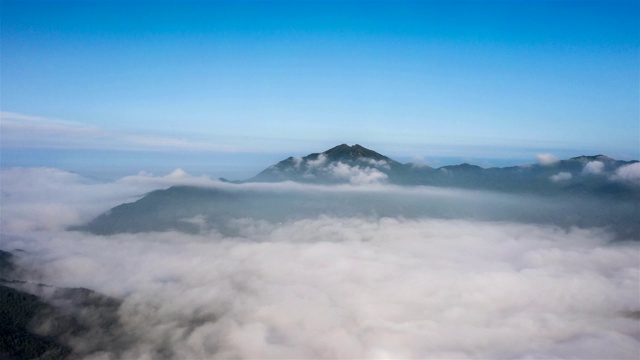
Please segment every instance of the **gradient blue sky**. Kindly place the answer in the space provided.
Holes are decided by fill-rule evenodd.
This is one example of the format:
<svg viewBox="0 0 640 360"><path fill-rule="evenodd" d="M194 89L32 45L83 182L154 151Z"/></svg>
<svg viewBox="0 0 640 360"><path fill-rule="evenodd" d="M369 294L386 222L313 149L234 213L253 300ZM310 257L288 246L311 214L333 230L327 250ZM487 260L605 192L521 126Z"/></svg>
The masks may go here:
<svg viewBox="0 0 640 360"><path fill-rule="evenodd" d="M261 168L285 156L321 151L340 143L361 144L405 162L418 155L435 165L462 159L486 166L529 160L542 151L563 157L601 153L624 159L640 157L640 3L636 1L307 1L188 1L1 1L1 55L2 166L48 165L44 158L58 156L51 166L75 159L104 159L104 165L127 166L147 170L143 164L173 159L167 166L179 166L184 159L201 159L203 169L227 158Z"/></svg>

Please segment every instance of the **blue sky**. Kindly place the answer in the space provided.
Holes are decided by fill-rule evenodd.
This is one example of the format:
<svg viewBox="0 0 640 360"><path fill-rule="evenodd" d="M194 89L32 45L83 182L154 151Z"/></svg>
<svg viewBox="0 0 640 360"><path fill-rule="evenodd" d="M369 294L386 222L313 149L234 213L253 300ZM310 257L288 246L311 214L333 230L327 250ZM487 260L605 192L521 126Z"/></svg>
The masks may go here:
<svg viewBox="0 0 640 360"><path fill-rule="evenodd" d="M361 144L405 162L417 155L436 165L461 159L487 166L532 159L539 152L550 152L562 157L601 153L624 159L640 158L640 5L638 1L464 1L291 1L186 1L2 1L1 66L2 166L47 165L42 154L59 154L56 166L72 159L104 157L104 163L120 166L108 160L130 158L131 167L173 158L167 166L180 166L181 159L202 159L202 169L213 165L205 159L236 159L261 168L282 157L320 151L340 143Z"/></svg>

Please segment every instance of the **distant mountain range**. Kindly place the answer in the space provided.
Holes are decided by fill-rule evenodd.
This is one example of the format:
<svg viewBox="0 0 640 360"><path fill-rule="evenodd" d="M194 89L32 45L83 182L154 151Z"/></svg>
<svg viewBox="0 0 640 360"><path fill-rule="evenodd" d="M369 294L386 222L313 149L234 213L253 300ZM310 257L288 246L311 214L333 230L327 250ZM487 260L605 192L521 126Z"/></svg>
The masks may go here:
<svg viewBox="0 0 640 360"><path fill-rule="evenodd" d="M194 234L211 229L230 236L238 234L238 219L266 220L272 222L292 221L320 215L336 216L397 217L414 218L418 217L463 218L482 220L548 223L564 226L614 227L620 238L638 239L640 230L638 224L640 193L637 176L640 165L637 161L618 161L602 155L583 156L561 161L547 155L540 164L488 169L466 164L436 168L400 163L360 145L350 146L343 144L323 152L297 158L290 157L266 169L242 184L207 187L179 186L154 191L134 202L117 206L84 225L73 229L100 234L177 230ZM319 184L323 185L350 184L355 186L339 187L329 186L314 187L295 185L295 183ZM428 190L437 187L462 188L449 197L450 191ZM381 186L358 186L370 184L394 184L383 192ZM290 184L261 186L265 182L274 183L286 181ZM420 190L420 186L429 187L426 191Z"/></svg>
<svg viewBox="0 0 640 360"><path fill-rule="evenodd" d="M412 163L402 164L386 156L357 144L352 146L342 144L321 153L314 153L300 158L290 157L269 167L245 182L271 182L292 181L305 183L328 184L350 183L354 184L383 183L398 185L425 185L516 192L526 192L539 194L570 193L583 194L587 193L614 196L638 196L638 182L631 179L626 179L617 172L622 168L639 162L615 160L603 155L573 157L567 160L550 159L543 164L533 164L500 168L484 168L466 163L435 168Z"/></svg>

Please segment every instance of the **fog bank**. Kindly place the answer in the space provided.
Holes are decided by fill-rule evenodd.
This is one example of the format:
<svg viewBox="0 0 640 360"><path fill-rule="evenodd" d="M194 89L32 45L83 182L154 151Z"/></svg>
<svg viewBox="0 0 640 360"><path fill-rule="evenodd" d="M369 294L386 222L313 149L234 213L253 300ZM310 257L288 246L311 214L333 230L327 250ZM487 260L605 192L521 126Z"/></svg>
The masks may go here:
<svg viewBox="0 0 640 360"><path fill-rule="evenodd" d="M59 287L86 287L122 301L117 311L119 333L132 341L114 341L84 356L93 359L203 358L630 358L640 357L640 245L632 241L612 242L615 236L608 228L581 226L565 227L547 224L432 217L342 216L323 214L277 222L251 218L235 218L227 226L237 229L232 237L211 227L195 235L172 231L102 236L63 229L91 217L126 199L134 199L168 179L141 176L107 184L92 183L55 170L31 170L14 177L3 176L2 250L14 251L22 280L44 283ZM96 336L85 336L70 345L78 352L91 348ZM365 190L344 188L346 194ZM41 184L29 192L28 185ZM446 191L439 195L453 199Z"/></svg>

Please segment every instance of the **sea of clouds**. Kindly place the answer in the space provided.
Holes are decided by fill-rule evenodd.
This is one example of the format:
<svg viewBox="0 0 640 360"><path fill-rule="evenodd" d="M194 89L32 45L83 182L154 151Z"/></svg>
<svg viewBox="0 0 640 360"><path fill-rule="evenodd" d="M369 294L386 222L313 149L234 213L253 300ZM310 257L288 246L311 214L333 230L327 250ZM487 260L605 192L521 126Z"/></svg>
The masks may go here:
<svg viewBox="0 0 640 360"><path fill-rule="evenodd" d="M483 221L466 218L337 216L330 213L278 223L248 218L233 220L239 231L232 237L212 229L196 234L161 232L101 236L65 229L84 223L117 204L134 201L152 190L177 184L201 186L274 191L319 191L320 187L295 184L225 184L178 170L164 177L143 173L108 183L91 181L79 175L53 169L1 169L1 250L16 252L24 280L64 287L85 287L122 300L117 315L122 329L102 335L114 337L108 346L91 351L101 329L74 336L72 347L86 358L100 359L311 358L547 358L637 359L640 355L640 241L614 241L615 233L605 227L565 226L508 220ZM422 190L457 199L470 196L470 192L434 188ZM345 193L364 191L361 187L335 187ZM491 194L476 198L474 206L483 200L490 208ZM384 185L371 191L386 191Z"/></svg>

